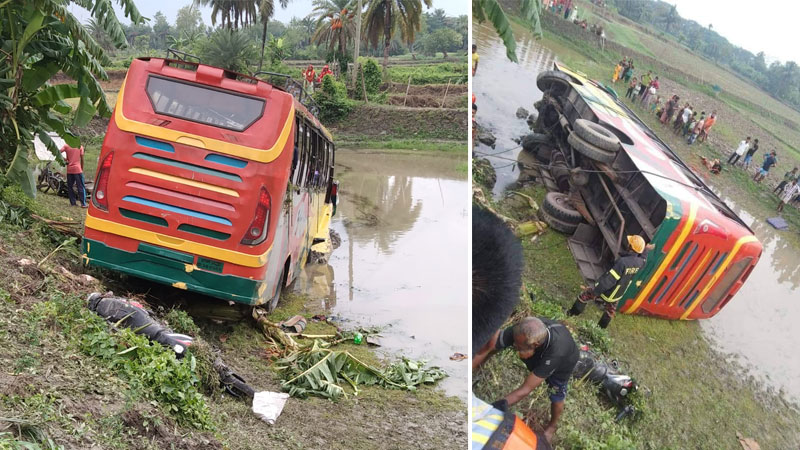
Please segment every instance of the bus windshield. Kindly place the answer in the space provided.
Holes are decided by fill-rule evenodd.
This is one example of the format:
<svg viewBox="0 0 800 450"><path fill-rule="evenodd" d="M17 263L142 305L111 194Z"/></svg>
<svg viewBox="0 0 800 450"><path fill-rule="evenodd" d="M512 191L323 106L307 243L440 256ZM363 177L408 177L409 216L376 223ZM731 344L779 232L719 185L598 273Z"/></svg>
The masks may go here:
<svg viewBox="0 0 800 450"><path fill-rule="evenodd" d="M205 87L171 79L154 76L149 76L146 89L154 110L158 113L200 123L241 132L245 130L262 116L265 104L264 100L226 91Z"/></svg>

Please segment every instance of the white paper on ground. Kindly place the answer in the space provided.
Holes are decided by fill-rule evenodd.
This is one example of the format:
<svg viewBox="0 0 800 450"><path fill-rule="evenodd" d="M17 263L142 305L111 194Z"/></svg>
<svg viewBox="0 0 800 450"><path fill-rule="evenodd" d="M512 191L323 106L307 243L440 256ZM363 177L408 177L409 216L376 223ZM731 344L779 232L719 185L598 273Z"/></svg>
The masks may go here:
<svg viewBox="0 0 800 450"><path fill-rule="evenodd" d="M288 393L279 393L266 391L254 393L252 410L260 419L272 425L275 423L289 397Z"/></svg>

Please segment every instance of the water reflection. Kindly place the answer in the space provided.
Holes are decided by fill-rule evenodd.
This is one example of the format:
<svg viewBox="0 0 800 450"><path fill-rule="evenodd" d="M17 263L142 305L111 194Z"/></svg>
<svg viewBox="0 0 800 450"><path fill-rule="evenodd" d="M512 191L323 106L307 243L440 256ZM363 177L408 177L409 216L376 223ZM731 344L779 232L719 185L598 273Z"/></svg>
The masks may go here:
<svg viewBox="0 0 800 450"><path fill-rule="evenodd" d="M506 58L505 48L493 29L485 24L473 23L473 34L481 59L473 84L473 88L478 106L478 123L492 131L497 139L494 149L479 143L475 149L475 154L495 154L487 158L497 170L497 181L493 192L496 196L501 194L505 188L516 180L516 166L513 162L519 152L518 145L513 138L522 136L530 131L525 120L519 119L514 115L517 108L522 107L533 112L533 103L541 98L541 93L536 86L535 79L539 71L551 69L555 58L552 52L543 46L520 28L515 27L515 36L517 40L517 54L519 63L513 63Z"/></svg>
<svg viewBox="0 0 800 450"><path fill-rule="evenodd" d="M378 326L383 329L382 351L391 359L400 355L426 360L445 369L450 376L440 384L449 394L464 397L469 364L448 360L454 352L468 354L467 325L468 260L467 247L470 226L468 220L469 196L466 175L456 169L464 156L407 155L394 153L338 151L337 156L338 178L341 184L340 205L331 227L342 236L342 245L332 255L327 266L308 266L295 287L323 304L333 314L351 322L346 325Z"/></svg>

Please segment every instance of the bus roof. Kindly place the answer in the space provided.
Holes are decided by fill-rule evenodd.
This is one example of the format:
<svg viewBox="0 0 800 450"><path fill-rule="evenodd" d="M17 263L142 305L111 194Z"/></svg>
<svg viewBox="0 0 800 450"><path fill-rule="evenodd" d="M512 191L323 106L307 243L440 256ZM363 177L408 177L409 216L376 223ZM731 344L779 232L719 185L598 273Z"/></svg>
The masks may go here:
<svg viewBox="0 0 800 450"><path fill-rule="evenodd" d="M633 163L656 191L667 200L673 198L688 203L694 203L710 212L721 213L752 232L748 225L709 188L642 120L621 101L614 97L601 85L580 72L573 70L554 62L555 69L570 75L573 79L572 86L597 117L599 123L615 128L630 138L631 142L622 142L622 147Z"/></svg>

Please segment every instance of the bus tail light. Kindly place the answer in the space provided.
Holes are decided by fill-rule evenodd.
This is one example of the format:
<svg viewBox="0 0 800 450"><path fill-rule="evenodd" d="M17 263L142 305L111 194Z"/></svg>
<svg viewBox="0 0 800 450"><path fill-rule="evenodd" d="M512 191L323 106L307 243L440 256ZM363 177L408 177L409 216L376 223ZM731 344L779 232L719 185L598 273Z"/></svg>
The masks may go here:
<svg viewBox="0 0 800 450"><path fill-rule="evenodd" d="M258 202L253 220L247 229L244 237L242 238L241 243L247 245L258 245L266 239L269 222L269 215L271 204L271 199L269 194L265 187L262 187L259 194Z"/></svg>
<svg viewBox="0 0 800 450"><path fill-rule="evenodd" d="M108 153L101 163L97 177L97 182L92 197L92 201L95 207L104 211L108 211L108 192L107 192L110 175L110 171L113 159L113 151Z"/></svg>

